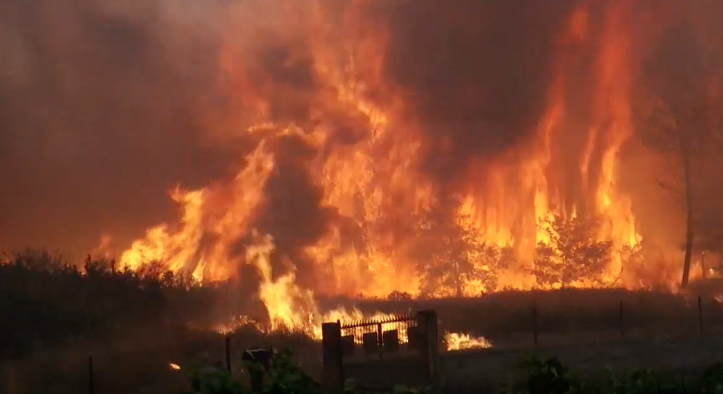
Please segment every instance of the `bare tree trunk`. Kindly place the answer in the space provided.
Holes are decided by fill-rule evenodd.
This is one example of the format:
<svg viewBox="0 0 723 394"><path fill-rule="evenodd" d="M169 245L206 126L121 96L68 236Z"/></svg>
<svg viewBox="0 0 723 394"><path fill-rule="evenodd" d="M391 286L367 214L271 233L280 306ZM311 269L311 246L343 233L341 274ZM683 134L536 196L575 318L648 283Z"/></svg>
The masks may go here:
<svg viewBox="0 0 723 394"><path fill-rule="evenodd" d="M686 238L684 262L681 287L685 287L688 285L691 265L691 260L693 249L694 238L693 219L693 209L692 202L690 153L688 149L684 149L683 154L683 166L684 188L686 211Z"/></svg>
<svg viewBox="0 0 723 394"><path fill-rule="evenodd" d="M707 279L707 269L705 263L705 252L702 252L701 257L701 262L702 278L703 280Z"/></svg>
<svg viewBox="0 0 723 394"><path fill-rule="evenodd" d="M462 278L460 266L458 262L455 262L453 266L454 270L454 275L455 295L457 298L461 298L464 295Z"/></svg>

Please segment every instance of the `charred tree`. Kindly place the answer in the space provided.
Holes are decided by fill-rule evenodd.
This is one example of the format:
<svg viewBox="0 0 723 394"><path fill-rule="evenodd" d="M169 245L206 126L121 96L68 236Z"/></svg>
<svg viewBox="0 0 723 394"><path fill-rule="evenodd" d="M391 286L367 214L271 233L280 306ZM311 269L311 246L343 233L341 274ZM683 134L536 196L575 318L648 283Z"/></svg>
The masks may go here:
<svg viewBox="0 0 723 394"><path fill-rule="evenodd" d="M699 45L691 26L682 24L664 35L659 49L648 58L643 71L643 97L638 102L643 103L637 111L639 118L639 135L643 144L662 157L664 165L658 184L680 203L685 216L685 233L683 267L681 286L686 287L689 281L692 257L694 249L697 211L695 207L696 183L696 162L706 154L714 151L718 155L720 138L714 124L722 105L712 96L710 87L721 75L721 54L712 54Z"/></svg>
<svg viewBox="0 0 723 394"><path fill-rule="evenodd" d="M686 226L685 247L684 262L681 286L684 287L689 283L690 269L694 243L694 231L693 220L694 216L692 192L691 181L691 154L689 146L682 148L683 174L683 178L686 213Z"/></svg>
<svg viewBox="0 0 723 394"><path fill-rule="evenodd" d="M542 231L546 233L548 240L539 242L536 248L536 255L532 271L538 284L542 286L553 286L557 285L566 288L579 281L585 280L593 283L600 284L602 280L601 276L610 260L612 251L612 241L598 241L597 236L600 226L598 218L565 217L559 213L544 220L540 226Z"/></svg>
<svg viewBox="0 0 723 394"><path fill-rule="evenodd" d="M471 289L470 283L480 284L488 291L496 289L499 270L510 258L505 248L484 244L479 241L479 234L475 230L464 225L460 221L461 217L458 212L460 201L454 196L443 199L439 205L421 215L418 219L415 247L413 253L419 264L418 269L423 279L421 285L421 294L428 295L443 290L447 294L436 294L460 297L466 296Z"/></svg>

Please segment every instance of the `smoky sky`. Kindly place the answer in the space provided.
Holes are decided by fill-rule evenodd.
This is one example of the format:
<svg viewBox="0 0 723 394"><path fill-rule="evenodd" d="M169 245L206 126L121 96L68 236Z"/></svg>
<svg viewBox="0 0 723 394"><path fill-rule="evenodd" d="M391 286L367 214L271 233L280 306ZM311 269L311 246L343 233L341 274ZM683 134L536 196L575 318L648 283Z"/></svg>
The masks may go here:
<svg viewBox="0 0 723 394"><path fill-rule="evenodd" d="M33 246L67 249L90 247L105 232L123 236L139 236L143 228L165 219L171 212L167 190L178 182L192 188L222 173L228 158L221 149L210 148L201 141L202 124L196 115L216 76L217 50L215 41L183 32L162 17L161 2L139 1L132 6L114 1L27 1L2 0L0 6L0 157L0 244L3 249Z"/></svg>
<svg viewBox="0 0 723 394"><path fill-rule="evenodd" d="M209 142L205 136L219 132L207 116L220 108L231 111L234 105L213 94L219 80L224 36L217 26L227 21L228 7L248 5L250 11L236 23L233 38L250 43L241 53L255 92L271 93L269 115L276 120L313 124L311 109L321 88L314 70L307 34L270 34L268 30L298 26L281 18L283 8L246 0L139 0L133 1L107 0L0 0L0 246L1 250L29 245L77 249L90 247L104 232L126 239L138 237L146 227L177 217L166 191L177 183L191 189L228 175L229 168L239 165L239 153L223 144ZM529 137L542 116L555 63L558 38L579 0L500 0L405 0L365 2L369 27L380 21L388 30L382 83L405 99L405 115L416 121L428 142L421 171L442 183L461 175L473 159L496 156ZM318 153L291 137L278 143L277 168L266 188L268 202L257 225L277 236L282 248L297 250L324 234L327 222L338 219L337 214L319 206L323 194L304 167ZM352 145L364 137L354 121L329 109L328 117L342 129L331 140ZM324 1L330 15L341 17L350 1ZM252 22L265 26L264 34L251 35ZM295 1L300 17L308 10ZM601 15L591 15L593 25Z"/></svg>
<svg viewBox="0 0 723 394"><path fill-rule="evenodd" d="M530 134L544 109L546 92L556 51L555 42L558 34L564 27L571 10L578 1L566 0L551 2L528 1L454 0L450 1L421 0L400 2L391 11L391 34L387 62L387 71L390 82L409 92L412 99L412 109L433 141L438 142L444 138L452 143L446 152L430 152L427 167L441 179L462 171L472 158L498 154Z"/></svg>

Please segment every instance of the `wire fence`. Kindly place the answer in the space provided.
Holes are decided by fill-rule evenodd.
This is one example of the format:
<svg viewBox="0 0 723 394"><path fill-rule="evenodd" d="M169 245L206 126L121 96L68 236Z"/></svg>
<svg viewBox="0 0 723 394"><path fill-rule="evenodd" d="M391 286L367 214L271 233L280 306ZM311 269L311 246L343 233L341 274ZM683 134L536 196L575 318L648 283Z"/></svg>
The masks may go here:
<svg viewBox="0 0 723 394"><path fill-rule="evenodd" d="M601 302L592 302L585 306L585 300L570 299L565 303L543 302L522 304L493 306L479 309L473 313L465 314L456 309L453 313L440 315L440 333L469 334L466 339L458 334L456 340L474 346L500 349L532 348L540 346L571 347L587 343L603 343L619 341L657 341L680 340L723 335L723 304L716 300L699 297L689 297L686 302L664 303L648 303L642 296L640 300L629 296L623 300L605 300ZM453 350L465 350L464 345ZM474 341L483 337L485 341ZM492 346L480 346L485 343Z"/></svg>

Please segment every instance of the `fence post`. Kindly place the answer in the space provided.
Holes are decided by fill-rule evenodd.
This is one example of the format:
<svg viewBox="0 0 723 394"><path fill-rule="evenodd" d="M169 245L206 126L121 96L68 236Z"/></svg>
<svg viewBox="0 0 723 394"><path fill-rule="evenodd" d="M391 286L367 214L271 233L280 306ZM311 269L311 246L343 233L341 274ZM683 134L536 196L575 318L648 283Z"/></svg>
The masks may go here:
<svg viewBox="0 0 723 394"><path fill-rule="evenodd" d="M624 315L624 305L622 299L619 303L619 322L620 334L621 338L625 339Z"/></svg>
<svg viewBox="0 0 723 394"><path fill-rule="evenodd" d="M228 333L225 337L225 350L226 364L226 368L229 374L232 372L231 359L231 352L230 339L231 339L229 334Z"/></svg>
<svg viewBox="0 0 723 394"><path fill-rule="evenodd" d="M703 312L702 307L702 298L699 294L698 299L698 314L699 326L700 334L703 334L704 330Z"/></svg>
<svg viewBox="0 0 723 394"><path fill-rule="evenodd" d="M379 360L383 360L383 335L382 324L381 322L377 324L377 338L378 338L377 342L378 344Z"/></svg>
<svg viewBox="0 0 723 394"><path fill-rule="evenodd" d="M534 345L535 347L538 346L538 311L536 303L532 308L533 339Z"/></svg>
<svg viewBox="0 0 723 394"><path fill-rule="evenodd" d="M88 359L88 381L89 387L88 385L89 393L91 394L95 394L94 377L94 368L93 357L91 354Z"/></svg>
<svg viewBox="0 0 723 394"><path fill-rule="evenodd" d="M426 310L417 312L417 325L424 341L421 354L422 358L425 363L428 374L432 387L438 387L441 380L441 372L439 360L439 347L438 324L438 320L436 312L432 310Z"/></svg>
<svg viewBox="0 0 723 394"><path fill-rule="evenodd" d="M339 321L332 323L322 323L322 330L323 367L323 381L324 391L328 394L339 394L343 392L344 384L342 357L341 334L341 325Z"/></svg>

